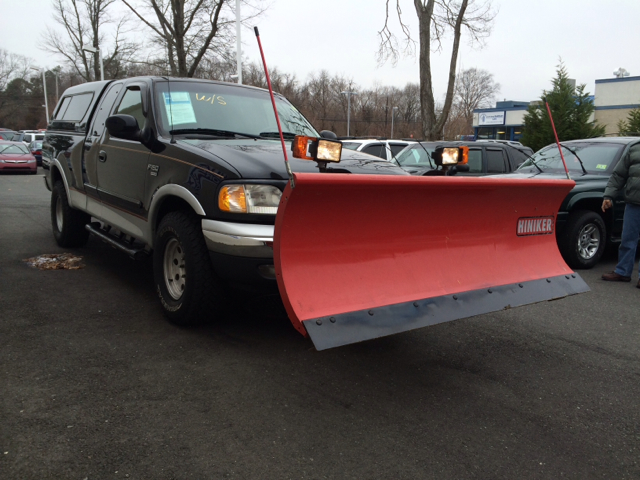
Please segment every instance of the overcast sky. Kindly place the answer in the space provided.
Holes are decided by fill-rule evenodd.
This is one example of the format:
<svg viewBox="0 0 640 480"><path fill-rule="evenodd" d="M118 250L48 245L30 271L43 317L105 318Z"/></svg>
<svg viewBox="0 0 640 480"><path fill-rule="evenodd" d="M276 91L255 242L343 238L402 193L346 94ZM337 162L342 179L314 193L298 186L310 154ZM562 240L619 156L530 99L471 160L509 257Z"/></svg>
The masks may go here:
<svg viewBox="0 0 640 480"><path fill-rule="evenodd" d="M461 44L458 69L476 67L489 71L502 88L498 99L521 100L527 101L539 98L543 89L548 89L560 58L564 61L570 76L580 83L585 83L589 92L594 93L596 79L613 78L613 72L622 66L634 76L640 76L640 0L503 0L493 2L498 12L491 35L483 48L470 48L466 40ZM411 57L402 59L395 67L389 63L378 67L376 60L378 33L384 24L385 0L267 0L271 5L265 14L256 20L268 65L296 75L301 80L322 69L351 78L361 87L370 87L376 84L403 87L407 82L419 82L418 59ZM0 48L33 58L38 66L54 67L61 61L42 50L40 33L46 25L56 26L51 20L51 0L0 0L3 7L0 17ZM438 99L444 96L449 60L448 51L433 55L433 79ZM259 61L259 52L253 31L245 27L242 34L244 56L250 60ZM412 0L400 0L405 20L415 32L417 20ZM138 33L135 39L145 44L144 33Z"/></svg>

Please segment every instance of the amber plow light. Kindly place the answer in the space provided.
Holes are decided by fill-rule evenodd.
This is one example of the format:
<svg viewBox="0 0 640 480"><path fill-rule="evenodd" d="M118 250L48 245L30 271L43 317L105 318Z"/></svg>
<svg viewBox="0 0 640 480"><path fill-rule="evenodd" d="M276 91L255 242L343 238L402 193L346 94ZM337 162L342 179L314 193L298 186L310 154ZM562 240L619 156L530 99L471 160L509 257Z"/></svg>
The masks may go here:
<svg viewBox="0 0 640 480"><path fill-rule="evenodd" d="M465 146L461 147L437 147L433 154L433 158L437 165L459 165L468 163L468 155L469 149Z"/></svg>
<svg viewBox="0 0 640 480"><path fill-rule="evenodd" d="M340 162L342 146L341 142L326 139L304 136L296 136L292 144L293 157L301 159L323 162Z"/></svg>

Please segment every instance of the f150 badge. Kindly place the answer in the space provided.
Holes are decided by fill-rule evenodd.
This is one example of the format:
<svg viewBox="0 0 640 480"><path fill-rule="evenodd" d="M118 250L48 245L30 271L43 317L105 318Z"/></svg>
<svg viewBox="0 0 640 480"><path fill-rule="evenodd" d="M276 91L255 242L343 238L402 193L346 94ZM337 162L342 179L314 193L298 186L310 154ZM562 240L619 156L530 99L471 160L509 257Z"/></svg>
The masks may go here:
<svg viewBox="0 0 640 480"><path fill-rule="evenodd" d="M526 217L518 219L517 232L517 236L541 235L552 234L554 230L554 219L553 215L548 217Z"/></svg>
<svg viewBox="0 0 640 480"><path fill-rule="evenodd" d="M150 173L151 176L156 176L158 175L159 167L158 165L148 164L148 166L147 168Z"/></svg>

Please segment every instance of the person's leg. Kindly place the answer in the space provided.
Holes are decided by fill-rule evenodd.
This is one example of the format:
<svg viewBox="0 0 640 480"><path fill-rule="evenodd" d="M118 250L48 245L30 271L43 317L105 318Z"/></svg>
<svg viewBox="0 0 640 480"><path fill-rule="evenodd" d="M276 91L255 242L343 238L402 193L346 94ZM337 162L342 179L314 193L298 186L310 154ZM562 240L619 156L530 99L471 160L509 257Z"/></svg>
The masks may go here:
<svg viewBox="0 0 640 480"><path fill-rule="evenodd" d="M623 229L621 241L618 254L618 263L615 269L615 273L627 277L632 275L635 259L636 251L640 235L640 205L627 204L625 208L623 223Z"/></svg>

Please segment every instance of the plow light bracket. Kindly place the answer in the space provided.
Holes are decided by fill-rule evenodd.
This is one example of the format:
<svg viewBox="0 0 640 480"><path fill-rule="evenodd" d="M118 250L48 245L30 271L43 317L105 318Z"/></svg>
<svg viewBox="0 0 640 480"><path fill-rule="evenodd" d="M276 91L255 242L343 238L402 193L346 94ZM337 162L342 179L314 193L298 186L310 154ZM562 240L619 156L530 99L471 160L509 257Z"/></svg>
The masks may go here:
<svg viewBox="0 0 640 480"><path fill-rule="evenodd" d="M465 146L457 147L448 147L438 146L431 155L436 164L440 166L461 165L466 165L468 162L468 158L469 148Z"/></svg>
<svg viewBox="0 0 640 480"><path fill-rule="evenodd" d="M320 138L297 135L292 143L292 148L293 156L296 158L321 162L340 162L341 156L342 146L341 142L324 138Z"/></svg>

